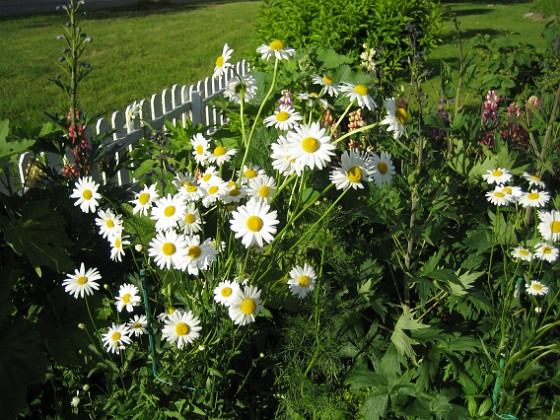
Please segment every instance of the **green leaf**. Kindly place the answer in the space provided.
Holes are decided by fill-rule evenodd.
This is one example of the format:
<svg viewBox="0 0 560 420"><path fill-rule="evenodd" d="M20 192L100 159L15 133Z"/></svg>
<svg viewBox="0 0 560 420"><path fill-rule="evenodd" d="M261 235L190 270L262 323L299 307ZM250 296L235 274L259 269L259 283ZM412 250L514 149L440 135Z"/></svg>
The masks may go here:
<svg viewBox="0 0 560 420"><path fill-rule="evenodd" d="M369 394L361 408L361 410L364 414L364 418L372 420L375 420L386 417L389 399L388 393L377 393Z"/></svg>
<svg viewBox="0 0 560 420"><path fill-rule="evenodd" d="M21 218L17 220L11 220L4 216L0 216L0 228L4 234L5 240L19 256L25 256L34 267L46 266L58 272L67 271L73 264L66 250L72 244L65 231L65 222L60 214L52 210L48 199L27 204L23 209Z"/></svg>
<svg viewBox="0 0 560 420"><path fill-rule="evenodd" d="M15 163L15 159L22 153L28 150L35 142L34 140L19 140L7 141L7 137L9 133L9 120L2 120L0 123L0 171L2 171L11 163L9 162Z"/></svg>
<svg viewBox="0 0 560 420"><path fill-rule="evenodd" d="M393 332L391 336L391 340L400 354L409 357L416 365L416 356L412 346L418 343L407 335L404 331L405 330L413 331L425 328L429 328L429 325L424 324L414 319L414 313L408 309L405 309L403 313L399 318L396 324Z"/></svg>

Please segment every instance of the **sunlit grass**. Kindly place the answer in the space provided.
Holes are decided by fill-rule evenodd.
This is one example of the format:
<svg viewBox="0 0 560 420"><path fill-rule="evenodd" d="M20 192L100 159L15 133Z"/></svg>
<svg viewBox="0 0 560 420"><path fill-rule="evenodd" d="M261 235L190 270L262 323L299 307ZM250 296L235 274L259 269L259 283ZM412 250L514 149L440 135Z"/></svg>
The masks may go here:
<svg viewBox="0 0 560 420"><path fill-rule="evenodd" d="M83 21L83 30L94 39L84 54L84 60L91 62L93 70L80 86L81 107L90 114L106 114L124 107L137 99L146 98L174 84L191 84L212 74L215 57L220 56L224 42L229 43L235 50L233 61L241 59L246 51L254 47L253 28L260 2L237 2L233 3L201 5L194 7L177 6L172 9L155 11L137 10L90 11ZM57 61L64 42L55 40L65 20L63 13L25 17L0 21L0 86L0 118L8 118L19 125L27 120L38 122L46 120L43 112L65 113L68 106L62 91L48 80L58 73Z"/></svg>

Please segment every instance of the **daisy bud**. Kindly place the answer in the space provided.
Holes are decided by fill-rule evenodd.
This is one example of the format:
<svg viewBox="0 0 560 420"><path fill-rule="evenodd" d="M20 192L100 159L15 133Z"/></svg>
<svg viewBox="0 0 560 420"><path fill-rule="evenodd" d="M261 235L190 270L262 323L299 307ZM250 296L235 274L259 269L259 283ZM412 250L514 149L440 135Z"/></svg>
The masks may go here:
<svg viewBox="0 0 560 420"><path fill-rule="evenodd" d="M78 326L78 328L84 330L86 327L84 323L79 323Z"/></svg>

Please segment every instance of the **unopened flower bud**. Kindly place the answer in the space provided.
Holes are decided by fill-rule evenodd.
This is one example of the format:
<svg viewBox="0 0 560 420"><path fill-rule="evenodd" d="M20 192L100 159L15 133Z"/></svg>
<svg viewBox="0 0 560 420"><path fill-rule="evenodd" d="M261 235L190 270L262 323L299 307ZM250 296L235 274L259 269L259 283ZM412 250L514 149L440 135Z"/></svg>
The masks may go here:
<svg viewBox="0 0 560 420"><path fill-rule="evenodd" d="M84 330L86 327L84 323L79 323L78 326L78 328Z"/></svg>
<svg viewBox="0 0 560 420"><path fill-rule="evenodd" d="M82 388L84 392L85 390L85 392L89 391L89 388L90 390L89 384L84 384Z"/></svg>
<svg viewBox="0 0 560 420"><path fill-rule="evenodd" d="M135 247L134 247L137 252L141 252L143 248L141 244L136 244Z"/></svg>

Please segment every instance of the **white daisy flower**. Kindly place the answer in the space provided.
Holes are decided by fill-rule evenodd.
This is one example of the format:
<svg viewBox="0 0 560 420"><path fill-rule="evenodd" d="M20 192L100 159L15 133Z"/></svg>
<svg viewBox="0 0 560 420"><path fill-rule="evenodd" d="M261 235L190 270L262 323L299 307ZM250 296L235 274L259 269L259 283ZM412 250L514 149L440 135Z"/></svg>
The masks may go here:
<svg viewBox="0 0 560 420"><path fill-rule="evenodd" d="M250 164L248 165L244 165L243 169L239 175L240 179L241 177L241 182L244 183L247 181L256 177L259 175L266 174L266 172L262 169L256 165Z"/></svg>
<svg viewBox="0 0 560 420"><path fill-rule="evenodd" d="M201 231L203 222L201 218L200 214L194 203L188 203L186 207L184 218L179 221L179 225L182 232L187 235L192 235L197 233Z"/></svg>
<svg viewBox="0 0 560 420"><path fill-rule="evenodd" d="M528 294L535 296L543 296L547 294L549 290L549 288L540 282L538 281L532 280L531 283L526 285L526 289Z"/></svg>
<svg viewBox="0 0 560 420"><path fill-rule="evenodd" d="M530 186L532 186L544 189L546 187L544 182L541 179L541 178L535 175L531 174L527 172L524 172L522 176L523 176L524 179L528 181Z"/></svg>
<svg viewBox="0 0 560 420"><path fill-rule="evenodd" d="M501 186L496 186L493 191L488 191L485 195L488 201L495 205L500 206L504 206L512 203L515 199L512 195L507 193L502 190Z"/></svg>
<svg viewBox="0 0 560 420"><path fill-rule="evenodd" d="M297 94L297 99L301 101L306 101L311 108L317 103L321 106L322 109L327 109L329 106L328 100L324 99L324 92L319 93L315 92L301 92Z"/></svg>
<svg viewBox="0 0 560 420"><path fill-rule="evenodd" d="M323 89L324 93L332 97L336 97L339 93L337 84L334 83L334 79L331 76L327 75L322 76L318 75L313 75L312 78L313 83L319 85Z"/></svg>
<svg viewBox="0 0 560 420"><path fill-rule="evenodd" d="M87 295L92 295L94 290L98 290L99 288L97 281L102 278L96 267L94 268L85 269L84 263L81 263L80 268L75 270L75 274L67 274L68 278L64 280L62 284L65 288L65 291L74 296L74 298L83 297Z"/></svg>
<svg viewBox="0 0 560 420"><path fill-rule="evenodd" d="M234 281L225 280L220 282L217 287L214 288L214 299L216 303L229 307L232 301L240 290L240 286L238 282L234 280Z"/></svg>
<svg viewBox="0 0 560 420"><path fill-rule="evenodd" d="M157 200L151 210L151 219L156 221L155 229L159 231L171 229L176 227L181 219L183 219L186 207L186 202L182 194L177 194L173 196L170 194L166 194L168 195Z"/></svg>
<svg viewBox="0 0 560 420"><path fill-rule="evenodd" d="M362 84L354 85L354 84L345 82L341 84L340 91L345 94L345 96L349 98L351 102L356 101L360 108L366 108L370 110L370 111L377 107L377 106L373 99L369 94L369 90L366 86Z"/></svg>
<svg viewBox="0 0 560 420"><path fill-rule="evenodd" d="M208 157L208 162L218 165L219 168L225 163L230 161L232 157L237 153L235 148L228 149L221 145L217 145L214 149L212 153Z"/></svg>
<svg viewBox="0 0 560 420"><path fill-rule="evenodd" d="M99 233L102 237L107 239L113 236L121 235L122 227L123 223L121 215L116 215L112 210L108 209L109 210L99 210L97 214L99 216L94 220L99 228Z"/></svg>
<svg viewBox="0 0 560 420"><path fill-rule="evenodd" d="M298 265L291 269L289 274L290 278L287 283L288 283L290 290L292 294L300 299L305 298L308 294L314 290L317 276L313 268L308 263L304 263L303 267Z"/></svg>
<svg viewBox="0 0 560 420"><path fill-rule="evenodd" d="M246 103L250 102L255 96L257 89L256 81L252 75L248 74L240 78L237 78L229 82L224 91L224 97L235 103L239 104L241 103L241 99L243 96L243 102Z"/></svg>
<svg viewBox="0 0 560 420"><path fill-rule="evenodd" d="M137 337L144 334L148 334L148 326L147 319L145 315L139 315L135 314L133 318L131 318L127 324L126 324L130 331Z"/></svg>
<svg viewBox="0 0 560 420"><path fill-rule="evenodd" d="M122 233L118 233L120 234L111 237L110 239L111 251L110 256L111 260L121 262L122 258L125 254L124 250L124 246L130 244L130 241L128 241L128 236L122 236Z"/></svg>
<svg viewBox="0 0 560 420"><path fill-rule="evenodd" d="M403 107L397 107L396 102L394 97L384 100L384 105L387 113L385 117L381 122L381 124L388 125L387 130L393 132L394 139L399 139L403 134L406 135L407 110Z"/></svg>
<svg viewBox="0 0 560 420"><path fill-rule="evenodd" d="M130 133L135 130L135 121L137 118L142 119L142 108L140 104L135 100L132 105L128 106L125 113L125 128L129 134Z"/></svg>
<svg viewBox="0 0 560 420"><path fill-rule="evenodd" d="M158 232L156 237L152 238L149 247L149 256L154 258L154 260L160 269L178 268L184 265L187 259L187 244L186 240L183 236L179 236L174 230L167 230L169 231Z"/></svg>
<svg viewBox="0 0 560 420"><path fill-rule="evenodd" d="M545 211L538 211L538 216L540 220L538 227L540 233L544 240L549 241L556 242L560 240L560 211L554 210L549 212Z"/></svg>
<svg viewBox="0 0 560 420"><path fill-rule="evenodd" d="M218 250L211 244L215 241L210 238L201 243L198 235L186 237L187 253L186 259L179 268L184 271L186 271L190 274L195 276L199 274L199 270L206 271L216 259L216 255L218 254Z"/></svg>
<svg viewBox="0 0 560 420"><path fill-rule="evenodd" d="M195 178L191 174L187 173L178 173L173 180L172 183L177 189L178 194L186 191L188 187L195 185L199 185L198 184Z"/></svg>
<svg viewBox="0 0 560 420"><path fill-rule="evenodd" d="M257 288L253 286L247 286L241 289L232 300L230 305L228 308L229 315L235 325L243 326L255 322L255 317L263 308L260 297L261 291Z"/></svg>
<svg viewBox="0 0 560 420"><path fill-rule="evenodd" d="M369 159L371 166L373 169L373 173L372 173L375 184L379 187L390 184L392 179L396 172L393 163L391 154L390 154L383 151L378 155L374 153L370 154Z"/></svg>
<svg viewBox="0 0 560 420"><path fill-rule="evenodd" d="M295 132L291 131L287 133L288 149L291 159L295 159L294 166L297 174L301 174L305 166L311 169L317 168L321 169L329 163L336 147L330 142L331 138L327 133L325 128L321 128L320 123L314 122L309 125L303 124L296 127Z"/></svg>
<svg viewBox="0 0 560 420"><path fill-rule="evenodd" d="M208 183L214 178L219 178L219 174L218 169L214 166L209 166L201 175L200 179L199 180L199 185L203 186Z"/></svg>
<svg viewBox="0 0 560 420"><path fill-rule="evenodd" d="M540 260L546 261L550 263L554 263L558 258L559 252L558 248L548 244L544 243L537 243L535 246L534 253L535 257Z"/></svg>
<svg viewBox="0 0 560 420"><path fill-rule="evenodd" d="M162 337L172 344L176 343L178 349L181 349L191 343L200 336L201 327L199 319L193 315L192 311L184 312L186 311L177 310L165 319L165 324L162 330Z"/></svg>
<svg viewBox="0 0 560 420"><path fill-rule="evenodd" d="M130 331L125 324L118 324L112 323L112 325L107 332L102 335L102 341L108 352L119 354L120 350L126 349L126 345L131 344Z"/></svg>
<svg viewBox="0 0 560 420"><path fill-rule="evenodd" d="M519 187L518 186L506 185L500 185L501 191L508 195L509 195L513 196L512 201L516 201L517 200L524 194L523 190Z"/></svg>
<svg viewBox="0 0 560 420"><path fill-rule="evenodd" d="M192 153L194 156L196 163L202 166L206 166L210 152L210 144L209 140L205 138L202 134L198 133L193 136L190 142L193 149Z"/></svg>
<svg viewBox="0 0 560 420"><path fill-rule="evenodd" d="M251 199L246 204L241 206L236 210L232 212L231 228L235 233L235 238L241 238L242 242L247 249L252 245L256 244L260 247L272 241L277 230L275 225L279 223L277 219L277 212L273 211L269 212L270 207L267 203Z"/></svg>
<svg viewBox="0 0 560 420"><path fill-rule="evenodd" d="M546 205L550 199L550 195L545 191L532 190L523 194L518 198L518 202L524 207L542 207Z"/></svg>
<svg viewBox="0 0 560 420"><path fill-rule="evenodd" d="M270 203L274 194L276 190L276 184L275 179L267 175L260 175L255 178L251 179L248 183L247 192L246 190L247 196L251 197L257 200L264 201Z"/></svg>
<svg viewBox="0 0 560 420"><path fill-rule="evenodd" d="M211 206L218 201L221 201L223 197L227 195L229 191L228 183L224 181L220 178L218 176L214 176L209 182L202 185L202 189L203 193L202 202L203 206L207 208Z"/></svg>
<svg viewBox="0 0 560 420"><path fill-rule="evenodd" d="M227 204L232 203L239 203L242 199L246 197L246 189L242 184L241 186L235 181L228 181L227 183L228 187L228 191L226 195L222 197L222 201Z"/></svg>
<svg viewBox="0 0 560 420"><path fill-rule="evenodd" d="M497 168L493 170L488 170L487 173L482 175L483 180L485 180L489 185L494 183L499 185L503 184L507 184L512 177L512 176L506 169L502 168Z"/></svg>
<svg viewBox="0 0 560 420"><path fill-rule="evenodd" d="M154 184L149 186L145 185L141 191L135 194L135 199L130 202L134 205L133 214L141 213L139 214L143 216L148 215L148 211L152 208L153 202L159 198L159 195L157 190L157 186Z"/></svg>
<svg viewBox="0 0 560 420"><path fill-rule="evenodd" d="M222 54L217 58L215 62L215 66L212 78L218 78L226 74L227 74L228 69L233 68L233 65L229 61L232 55L233 51L226 42L223 48Z"/></svg>
<svg viewBox="0 0 560 420"><path fill-rule="evenodd" d="M198 185L191 185L185 187L179 191L179 194L182 195L186 203L194 203L198 201L204 196L204 192L202 188Z"/></svg>
<svg viewBox="0 0 560 420"><path fill-rule="evenodd" d="M122 284L119 289L119 294L116 298L115 304L119 313L125 308L129 312L133 312L134 307L141 305L141 298L139 295L139 289L132 284Z"/></svg>
<svg viewBox="0 0 560 420"><path fill-rule="evenodd" d="M276 129L287 131L293 129L303 118L293 107L286 105L281 105L276 109L274 114L264 119L264 124L268 127L274 126Z"/></svg>
<svg viewBox="0 0 560 420"><path fill-rule="evenodd" d="M167 308L166 307L166 311L161 313L156 316L157 320L163 323L166 319L172 315L175 311L180 310L172 306Z"/></svg>
<svg viewBox="0 0 560 420"><path fill-rule="evenodd" d="M99 184L95 182L91 176L80 178L76 183L73 192L70 197L79 199L75 202L75 206L79 205L82 212L87 213L95 213L96 209L99 204L98 200L102 198L98 192Z"/></svg>
<svg viewBox="0 0 560 420"><path fill-rule="evenodd" d="M533 255L531 251L527 248L523 246L517 246L511 253L512 258L516 260L520 260L529 262L533 260Z"/></svg>
<svg viewBox="0 0 560 420"><path fill-rule="evenodd" d="M295 49L286 47L284 43L281 40L275 39L268 45L264 44L257 48L257 53L261 54L262 60L267 60L272 57L274 57L279 60L287 60L294 56L295 53Z"/></svg>
<svg viewBox="0 0 560 420"><path fill-rule="evenodd" d="M271 144L271 151L272 167L282 175L287 177L295 173L296 173L295 160L291 155L289 148L290 143L284 136L280 136L276 142Z"/></svg>
<svg viewBox="0 0 560 420"><path fill-rule="evenodd" d="M357 152L352 150L343 153L341 157L341 166L336 168L331 172L330 177L331 182L334 184L336 189L363 189L364 187L363 182L369 182L373 180L372 175L374 171L370 163L361 152Z"/></svg>

